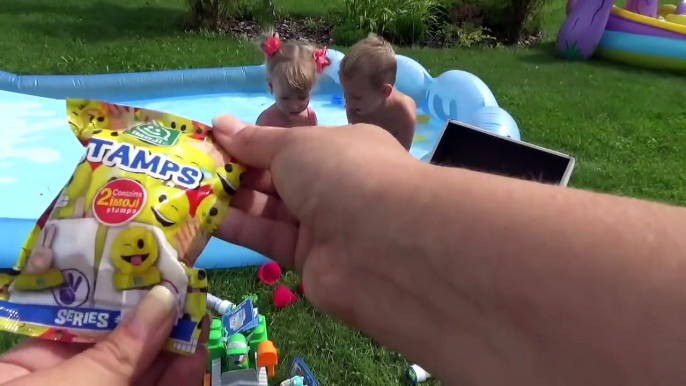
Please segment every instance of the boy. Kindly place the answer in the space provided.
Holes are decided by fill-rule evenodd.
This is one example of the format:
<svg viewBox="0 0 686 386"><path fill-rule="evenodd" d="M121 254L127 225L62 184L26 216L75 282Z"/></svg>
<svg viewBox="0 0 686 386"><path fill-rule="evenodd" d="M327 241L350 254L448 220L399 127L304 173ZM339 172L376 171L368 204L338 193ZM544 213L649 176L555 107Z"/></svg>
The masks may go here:
<svg viewBox="0 0 686 386"><path fill-rule="evenodd" d="M348 54L341 60L339 75L347 106L346 110L348 121L352 124L361 123L374 124L388 131L409 151L414 137L416 120L416 103L410 98L394 88L396 78L397 64L395 53L390 44L374 34L370 34L368 37L356 43Z"/></svg>

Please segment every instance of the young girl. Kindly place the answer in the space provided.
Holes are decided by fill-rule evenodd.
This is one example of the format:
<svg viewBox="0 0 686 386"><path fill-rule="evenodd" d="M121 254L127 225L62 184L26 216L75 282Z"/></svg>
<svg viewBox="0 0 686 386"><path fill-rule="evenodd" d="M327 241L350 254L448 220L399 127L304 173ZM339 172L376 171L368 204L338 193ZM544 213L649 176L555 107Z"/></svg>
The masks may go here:
<svg viewBox="0 0 686 386"><path fill-rule="evenodd" d="M267 81L270 91L275 96L275 103L261 113L256 122L257 125L282 127L314 126L318 124L315 112L309 107L310 93L315 83L316 74L321 72L330 62L326 55L326 47L318 50L307 44L292 42L282 42L277 35L272 33L266 37L262 43L262 49L266 57Z"/></svg>

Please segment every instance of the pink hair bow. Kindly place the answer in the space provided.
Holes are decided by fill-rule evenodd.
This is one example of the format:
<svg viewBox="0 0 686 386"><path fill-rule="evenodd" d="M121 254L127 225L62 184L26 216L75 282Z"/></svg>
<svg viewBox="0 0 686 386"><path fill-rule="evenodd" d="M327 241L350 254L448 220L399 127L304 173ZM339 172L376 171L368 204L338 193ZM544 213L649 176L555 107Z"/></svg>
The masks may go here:
<svg viewBox="0 0 686 386"><path fill-rule="evenodd" d="M281 41L278 35L274 34L268 38L263 42L262 47L263 52L268 59L272 58L279 50L281 46Z"/></svg>
<svg viewBox="0 0 686 386"><path fill-rule="evenodd" d="M317 71L318 73L322 73L325 67L331 64L331 61L329 57L328 59L327 52L327 47L324 47L320 49L316 49L313 54L313 57L317 66Z"/></svg>

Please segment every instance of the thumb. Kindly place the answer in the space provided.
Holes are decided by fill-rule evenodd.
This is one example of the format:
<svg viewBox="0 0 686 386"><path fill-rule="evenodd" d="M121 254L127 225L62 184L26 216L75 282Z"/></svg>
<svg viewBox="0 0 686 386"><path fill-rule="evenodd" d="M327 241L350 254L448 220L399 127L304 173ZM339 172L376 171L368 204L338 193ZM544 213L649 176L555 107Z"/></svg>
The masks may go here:
<svg viewBox="0 0 686 386"><path fill-rule="evenodd" d="M290 129L275 127L260 126L248 124L242 122L233 116L228 114L223 114L213 118L214 134L215 138L219 145L223 147L228 153L236 158L241 162L249 166L264 169L270 169L271 164L274 157L284 143L286 136L290 133Z"/></svg>
<svg viewBox="0 0 686 386"><path fill-rule="evenodd" d="M43 379L31 379L37 383L26 384L52 384L57 378L61 384L110 386L131 384L137 378L150 366L164 346L174 324L176 313L176 298L166 287L157 286L150 290L130 315L127 315L117 328L104 339L92 347L51 370L35 373L31 377L35 376Z"/></svg>

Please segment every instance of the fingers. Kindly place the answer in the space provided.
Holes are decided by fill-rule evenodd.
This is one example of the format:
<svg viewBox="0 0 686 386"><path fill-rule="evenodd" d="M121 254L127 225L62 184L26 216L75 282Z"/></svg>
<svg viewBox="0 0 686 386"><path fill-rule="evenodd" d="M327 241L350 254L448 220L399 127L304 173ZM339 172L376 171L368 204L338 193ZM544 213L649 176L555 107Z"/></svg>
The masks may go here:
<svg viewBox="0 0 686 386"><path fill-rule="evenodd" d="M241 188L257 191L272 195L278 194L273 183L271 173L267 170L250 168L242 175Z"/></svg>
<svg viewBox="0 0 686 386"><path fill-rule="evenodd" d="M4 384L10 380L24 376L32 372L51 368L80 353L92 346L85 344L66 344L62 342L53 341L35 338L30 338L20 344L0 357L0 384Z"/></svg>
<svg viewBox="0 0 686 386"><path fill-rule="evenodd" d="M239 209L231 208L215 235L217 237L226 241L246 247L264 255L284 265L292 267L296 247L298 239L298 227L292 224L253 216Z"/></svg>
<svg viewBox="0 0 686 386"><path fill-rule="evenodd" d="M42 372L37 372L22 378L23 384L53 384L54 380L59 379L61 384L81 384L105 386L116 386L133 383L149 367L164 345L173 325L176 314L176 298L169 290L161 286L156 286L147 294L128 318L103 340L91 348L62 363L61 365Z"/></svg>
<svg viewBox="0 0 686 386"><path fill-rule="evenodd" d="M282 128L247 125L236 118L229 115L225 114L217 117L213 120L216 141L229 152L233 156L243 163L253 167L264 169L269 169L275 155L283 143L290 129Z"/></svg>
<svg viewBox="0 0 686 386"><path fill-rule="evenodd" d="M206 314L201 323L201 331L196 352L190 356L176 356L162 376L157 385L160 386L173 386L179 384L193 386L202 384L203 378L207 368L208 358L207 344L211 320L210 314Z"/></svg>
<svg viewBox="0 0 686 386"><path fill-rule="evenodd" d="M76 367L85 366L89 363L95 363L102 367L103 374L98 375L93 381L100 385L119 384L123 381L129 383L147 369L160 352L168 337L173 326L176 313L176 298L168 289L162 286L156 286L143 298L131 315L104 340L98 343L91 349L86 351L74 358L72 366ZM94 377L97 372L93 371Z"/></svg>
<svg viewBox="0 0 686 386"><path fill-rule="evenodd" d="M284 222L297 225L298 221L291 213L280 198L251 190L243 189L239 189L234 197L231 201L231 206L241 210L250 215Z"/></svg>
<svg viewBox="0 0 686 386"><path fill-rule="evenodd" d="M187 356L181 356L168 352L164 352L160 354L150 368L146 371L144 376L137 380L136 386L148 386L152 385L161 386L172 386L176 384L187 385L199 385L207 368L207 344L211 320L210 314L206 314L201 323L201 331L196 351L193 355Z"/></svg>

